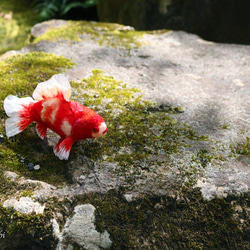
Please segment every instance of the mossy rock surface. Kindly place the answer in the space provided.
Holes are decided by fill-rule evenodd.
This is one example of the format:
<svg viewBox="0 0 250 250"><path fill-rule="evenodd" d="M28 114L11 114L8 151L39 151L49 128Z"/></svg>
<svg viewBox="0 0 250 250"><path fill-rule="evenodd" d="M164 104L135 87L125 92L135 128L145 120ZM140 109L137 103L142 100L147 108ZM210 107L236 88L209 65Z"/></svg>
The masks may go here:
<svg viewBox="0 0 250 250"><path fill-rule="evenodd" d="M16 237L21 231L19 224L20 219L26 221L27 235L39 242L40 246L48 248L58 243L78 248L83 246L69 239L61 239L60 235L68 217L72 217L75 205L90 204L95 206L96 231L101 232L107 231L112 242L111 249L153 249L170 248L174 249L249 248L249 178L249 138L247 105L249 89L245 74L247 68L249 47L213 44L186 33L162 31L154 32L138 32L129 27L113 24L54 20L34 26L30 44L13 57L4 56L0 63L0 81L3 87L0 97L2 102L7 95L30 96L38 82L48 80L53 74L64 72L71 82L72 90L71 99L91 108L104 117L109 129L107 135L101 139L80 141L74 144L68 161L60 161L53 153L52 147L59 138L54 134L49 132L47 139L43 141L36 136L34 124L13 138L5 138L4 122L7 117L1 106L0 146L1 150L0 159L1 182L2 190L0 198L1 204L11 198L29 197L45 206L44 215L21 215L10 209L2 208L1 215L16 213L10 220L14 227L9 227L9 219L3 220L0 226L10 237ZM29 162L40 165L40 171L28 171L27 166ZM60 227L51 237L51 231L58 227L52 223L54 217ZM33 220L37 227L33 230L29 230ZM45 223L47 231L39 227ZM48 239L43 246L41 238ZM239 59L239 63L235 64L235 57Z"/></svg>

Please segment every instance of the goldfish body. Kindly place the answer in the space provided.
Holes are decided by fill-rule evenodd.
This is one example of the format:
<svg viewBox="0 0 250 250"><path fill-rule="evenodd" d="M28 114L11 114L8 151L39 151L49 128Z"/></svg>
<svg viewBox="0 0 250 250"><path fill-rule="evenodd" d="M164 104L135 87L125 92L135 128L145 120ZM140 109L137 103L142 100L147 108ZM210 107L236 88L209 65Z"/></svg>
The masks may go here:
<svg viewBox="0 0 250 250"><path fill-rule="evenodd" d="M54 148L54 153L62 160L67 160L74 142L84 139L102 137L108 130L103 118L91 109L80 104L69 100L71 92L71 87L66 77L62 74L57 74L47 81L39 83L33 93L33 98L29 97L21 98L11 95L5 98L4 103L4 109L9 117L6 121L6 134L8 138L21 132L30 124L34 121L36 123L36 129L37 133L41 139L44 139L48 128L62 137Z"/></svg>

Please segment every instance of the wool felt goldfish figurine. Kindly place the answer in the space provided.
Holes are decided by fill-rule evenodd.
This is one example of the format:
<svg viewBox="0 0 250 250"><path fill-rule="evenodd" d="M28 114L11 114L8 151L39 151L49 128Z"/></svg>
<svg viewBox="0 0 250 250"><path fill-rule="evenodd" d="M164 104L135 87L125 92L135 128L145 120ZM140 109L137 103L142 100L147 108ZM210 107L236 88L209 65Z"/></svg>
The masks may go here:
<svg viewBox="0 0 250 250"><path fill-rule="evenodd" d="M108 129L103 118L91 109L69 99L71 94L71 87L69 82L63 74L58 74L53 76L47 81L39 83L33 93L33 98L29 97L19 98L15 96L11 95L5 98L4 103L4 108L7 114L10 118L7 119L5 125L7 138L13 136L21 132L30 124L34 121L36 123L36 129L38 136L42 139L44 139L48 128L62 136L53 150L56 156L63 161L63 159L67 160L74 142L88 138L96 138L104 136Z"/></svg>

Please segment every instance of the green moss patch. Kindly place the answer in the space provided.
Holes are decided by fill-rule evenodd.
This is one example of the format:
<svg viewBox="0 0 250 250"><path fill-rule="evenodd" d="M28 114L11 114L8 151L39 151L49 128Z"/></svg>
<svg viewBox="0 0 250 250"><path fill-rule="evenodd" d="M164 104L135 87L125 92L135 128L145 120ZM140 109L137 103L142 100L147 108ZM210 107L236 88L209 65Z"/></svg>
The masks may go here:
<svg viewBox="0 0 250 250"><path fill-rule="evenodd" d="M128 180L129 178L133 182L137 175L140 175L142 171L152 171L151 165L164 165L168 161L172 154L182 152L191 147L195 142L200 141L208 140L207 136L202 136L195 132L191 127L184 123L179 123L174 117L179 114L181 109L177 107L165 106L158 106L154 103L143 100L139 90L132 88L127 88L126 84L120 82L109 76L105 76L102 72L95 70L92 76L79 83L72 83L75 89L72 98L78 100L83 104L92 108L105 118L109 131L106 136L98 140L83 141L82 146L84 154L95 161L106 161L118 163L119 169ZM202 155L203 166L206 166L205 154ZM198 157L194 160L198 161Z"/></svg>
<svg viewBox="0 0 250 250"><path fill-rule="evenodd" d="M117 163L118 168L117 173L121 174L131 183L143 172L152 172L151 165L165 165L168 160L172 155L191 147L195 141L203 141L209 138L199 135L191 127L184 123L179 123L173 116L180 114L180 108L167 106L158 106L154 103L143 100L140 91L134 88L129 88L122 82L115 80L113 77L104 75L100 70L94 70L92 76L79 82L72 82L73 91L71 99L89 107L98 112L105 120L109 129L107 134L102 138L94 140L90 139L75 143L71 152L70 161L74 161L77 156L84 155L97 162L107 161ZM27 177L49 182L53 184L61 184L72 181L68 171L67 161L61 161L54 155L51 147L48 147L46 140L42 141L36 134L34 124L16 136L7 140L0 145L2 152L2 157L0 154L0 164L3 169L18 171ZM12 77L19 80L12 83L13 87L5 90L7 94L30 95L38 81L43 81L49 79L52 73L56 73L56 67L50 67L53 63L57 65L57 70L61 72L62 66L57 61L48 63L45 59L41 61L35 52L35 59L29 55L21 55L16 57L17 62L13 59L12 65L16 65L19 70L13 70ZM40 170L31 172L27 170L28 161L41 166ZM7 85L11 78L11 75L1 81ZM205 155L203 154L201 160L204 168L206 164ZM23 76L18 77L18 73L23 72L23 69L27 73ZM66 65L70 65L70 61L65 61ZM55 57L56 60L66 60L64 59ZM35 70L41 67L41 71L36 72ZM23 82L29 82L28 86L24 85ZM43 56L52 56L45 54L39 54ZM20 64L23 68L20 72ZM9 65L5 61L6 67ZM47 66L51 69L47 71ZM198 157L194 161L199 161ZM195 172L193 168L192 173Z"/></svg>
<svg viewBox="0 0 250 250"><path fill-rule="evenodd" d="M31 96L37 84L42 81L49 79L53 75L57 73L63 72L65 68L71 68L73 64L70 60L65 58L61 56L57 56L53 54L41 52L30 52L27 54L21 54L14 56L8 58L0 61L0 81L1 87L0 100L4 100L5 97L11 94L21 96ZM0 112L3 112L3 108L1 105Z"/></svg>
<svg viewBox="0 0 250 250"><path fill-rule="evenodd" d="M231 145L232 152L238 154L250 156L250 137L246 137L245 142L238 143L235 145Z"/></svg>
<svg viewBox="0 0 250 250"><path fill-rule="evenodd" d="M218 199L209 202L204 200L201 195L199 189L191 189L183 188L181 195L178 200L165 196L161 196L139 199L128 203L124 198L122 190L116 191L110 191L106 195L100 196L96 194L92 196L88 195L76 197L76 203L92 203L96 208L96 222L97 230L101 232L107 230L113 243L110 249L247 249L250 247L248 210L249 206L249 194L243 197L239 197L237 202L232 203L230 199L226 200ZM240 219L244 220L244 225L238 222ZM238 208L238 212L234 213L236 208Z"/></svg>
<svg viewBox="0 0 250 250"><path fill-rule="evenodd" d="M47 180L53 182L57 180L61 182L65 181L65 173L67 173L62 162L56 158L48 147L46 141L42 141L36 134L34 130L34 124L18 135L9 139L4 137L5 133L4 122L7 117L5 113L2 105L1 104L0 111L2 119L0 127L0 132L2 135L2 143L0 145L0 166L2 170L11 170L36 179ZM25 96L31 96L35 88L39 82L47 80L53 75L62 72L67 68L71 68L73 64L70 60L63 57L41 52L29 52L31 53L17 55L0 61L0 78L1 88L0 99L2 103L5 97L11 94L16 95L20 97ZM43 169L43 171L32 172L32 173L27 170L27 166L28 162L39 163L48 167Z"/></svg>
<svg viewBox="0 0 250 250"><path fill-rule="evenodd" d="M86 39L90 39L96 42L101 46L105 45L115 47L126 48L130 49L136 47L141 47L141 42L137 39L147 32L137 31L122 25L106 23L95 22L79 21L67 21L67 24L54 28L52 27L47 30L44 34L36 38L31 42L36 43L43 40L56 41L80 41Z"/></svg>
<svg viewBox="0 0 250 250"><path fill-rule="evenodd" d="M50 222L51 214L31 214L27 215L25 214L21 214L16 211L2 207L0 207L0 223L1 243L1 247L7 249L32 249L35 245L37 249L55 249L57 240L53 236L52 227Z"/></svg>

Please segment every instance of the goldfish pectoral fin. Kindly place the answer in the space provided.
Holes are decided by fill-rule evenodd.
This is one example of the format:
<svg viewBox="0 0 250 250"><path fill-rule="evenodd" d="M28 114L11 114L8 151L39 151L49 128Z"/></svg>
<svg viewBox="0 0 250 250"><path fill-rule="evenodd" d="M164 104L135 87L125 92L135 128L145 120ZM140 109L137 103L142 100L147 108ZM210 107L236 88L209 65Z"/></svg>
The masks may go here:
<svg viewBox="0 0 250 250"><path fill-rule="evenodd" d="M36 126L36 131L38 135L42 140L45 139L47 130L47 126L41 123L37 123Z"/></svg>
<svg viewBox="0 0 250 250"><path fill-rule="evenodd" d="M68 160L69 155L74 142L72 138L70 137L66 137L68 138L61 138L57 144L54 148L53 150L55 155L61 160Z"/></svg>

